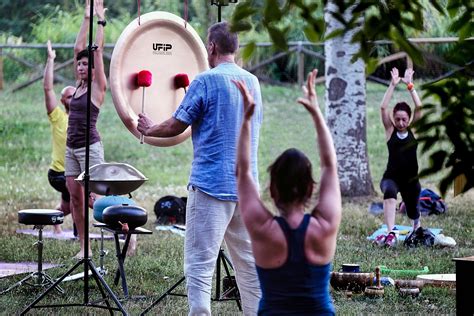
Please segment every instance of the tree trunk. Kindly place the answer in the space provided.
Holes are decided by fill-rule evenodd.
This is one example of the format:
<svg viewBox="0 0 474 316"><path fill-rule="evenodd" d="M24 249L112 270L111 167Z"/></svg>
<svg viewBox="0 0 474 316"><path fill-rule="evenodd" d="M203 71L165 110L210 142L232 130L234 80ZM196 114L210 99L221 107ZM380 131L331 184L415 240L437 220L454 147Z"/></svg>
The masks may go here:
<svg viewBox="0 0 474 316"><path fill-rule="evenodd" d="M325 41L325 50L326 60L325 65L326 87L325 101L326 107L326 119L334 140L337 155L341 192L343 196L363 196L373 194L374 190L370 173L367 150L366 121L365 64L361 59L351 62L351 58L359 49L359 45L351 43L352 36L357 30L353 29L338 37ZM343 26L328 12L339 10L333 1L329 1L325 11L326 35ZM350 7L344 15L345 19L350 19Z"/></svg>

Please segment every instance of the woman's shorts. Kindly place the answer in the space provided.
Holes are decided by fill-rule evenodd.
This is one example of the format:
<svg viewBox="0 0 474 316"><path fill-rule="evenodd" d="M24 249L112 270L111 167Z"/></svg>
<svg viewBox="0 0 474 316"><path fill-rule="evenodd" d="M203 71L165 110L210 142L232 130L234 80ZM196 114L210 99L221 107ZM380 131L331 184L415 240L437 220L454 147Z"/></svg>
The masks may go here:
<svg viewBox="0 0 474 316"><path fill-rule="evenodd" d="M85 147L78 148L74 148L66 147L65 162L65 176L67 177L72 176L76 177L84 171L85 167ZM89 167L98 164L104 163L104 152L102 142L97 142L90 145L89 148Z"/></svg>

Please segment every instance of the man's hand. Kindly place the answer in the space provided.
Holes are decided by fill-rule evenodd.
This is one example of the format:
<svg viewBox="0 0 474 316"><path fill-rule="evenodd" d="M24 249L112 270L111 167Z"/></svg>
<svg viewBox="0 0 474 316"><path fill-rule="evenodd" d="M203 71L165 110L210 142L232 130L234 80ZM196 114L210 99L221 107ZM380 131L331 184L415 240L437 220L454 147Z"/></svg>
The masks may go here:
<svg viewBox="0 0 474 316"><path fill-rule="evenodd" d="M54 60L56 57L55 49L54 51L52 48L51 42L49 39L47 42L47 49L48 59L50 59Z"/></svg>
<svg viewBox="0 0 474 316"><path fill-rule="evenodd" d="M244 81L240 81L232 80L232 81L237 87L240 91L243 97L244 113L244 118L245 120L249 120L252 116L254 112L255 106L255 104L253 96L249 91Z"/></svg>
<svg viewBox="0 0 474 316"><path fill-rule="evenodd" d="M145 136L149 136L147 132L150 127L154 126L154 122L148 117L144 113L140 113L138 114L139 118L138 121L137 130Z"/></svg>

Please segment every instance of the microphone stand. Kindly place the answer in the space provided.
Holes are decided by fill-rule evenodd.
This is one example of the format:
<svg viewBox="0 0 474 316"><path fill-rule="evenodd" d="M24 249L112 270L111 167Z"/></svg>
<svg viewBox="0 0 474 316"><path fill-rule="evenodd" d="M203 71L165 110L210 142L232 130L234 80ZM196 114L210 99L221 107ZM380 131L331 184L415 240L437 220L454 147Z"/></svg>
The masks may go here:
<svg viewBox="0 0 474 316"><path fill-rule="evenodd" d="M85 158L84 185L84 209L85 213L84 222L84 247L85 251L84 258L80 260L62 276L55 281L45 292L40 295L19 314L24 316L31 308L47 308L70 307L81 307L107 309L112 316L114 311L119 311L124 315L128 315L117 297L110 288L100 274L89 256L89 209L88 205L89 195L89 182L90 178L89 171L90 141L90 119L91 99L92 77L92 70L94 63L94 51L98 47L93 45L93 24L94 8L93 10L94 1L90 1L89 42L88 51L89 55L87 89L86 127ZM57 287L63 280L83 264L84 273L83 271L84 278L83 299L82 303L63 304L35 305L39 302L51 291ZM106 305L100 305L93 302L89 302L89 269L92 276L96 282L99 290ZM116 307L111 306L106 294L115 302Z"/></svg>

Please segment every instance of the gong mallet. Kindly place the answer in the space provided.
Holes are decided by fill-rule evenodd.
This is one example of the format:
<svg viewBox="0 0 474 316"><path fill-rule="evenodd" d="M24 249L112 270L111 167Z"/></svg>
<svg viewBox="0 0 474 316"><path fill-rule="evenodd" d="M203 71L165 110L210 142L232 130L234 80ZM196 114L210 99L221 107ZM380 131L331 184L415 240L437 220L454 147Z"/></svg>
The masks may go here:
<svg viewBox="0 0 474 316"><path fill-rule="evenodd" d="M174 76L174 84L176 89L184 88L185 94L187 91L187 89L186 89L189 85L189 79L187 74L185 73L180 73Z"/></svg>
<svg viewBox="0 0 474 316"><path fill-rule="evenodd" d="M143 87L142 102L142 104L141 113L144 114L145 92L145 87L147 87L151 86L152 82L152 73L147 70L143 70L138 73L137 78L137 84L139 87ZM143 144L144 140L144 136L145 135L141 134L140 139L140 144Z"/></svg>

